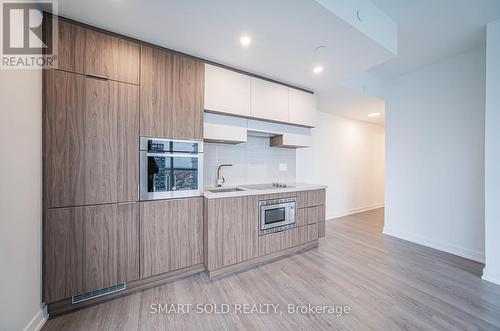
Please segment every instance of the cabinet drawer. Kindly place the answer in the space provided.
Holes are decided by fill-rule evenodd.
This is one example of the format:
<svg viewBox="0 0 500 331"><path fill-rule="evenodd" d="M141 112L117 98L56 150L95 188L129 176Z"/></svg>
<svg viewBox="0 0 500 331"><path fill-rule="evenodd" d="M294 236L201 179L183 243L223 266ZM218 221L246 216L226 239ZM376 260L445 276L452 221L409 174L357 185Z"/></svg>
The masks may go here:
<svg viewBox="0 0 500 331"><path fill-rule="evenodd" d="M303 208L316 206L325 205L325 189L319 189L321 190L301 191L296 193L297 199L297 208Z"/></svg>
<svg viewBox="0 0 500 331"><path fill-rule="evenodd" d="M141 278L148 277L198 264L203 263L203 198L194 198L141 202L140 207L141 226L140 237Z"/></svg>
<svg viewBox="0 0 500 331"><path fill-rule="evenodd" d="M122 282L132 281L139 278L139 207L137 203L122 205L117 204L53 209L47 210L44 233L44 302L49 303L79 294L106 287Z"/></svg>
<svg viewBox="0 0 500 331"><path fill-rule="evenodd" d="M323 206L315 206L317 207L312 207L297 209L296 216L296 220L297 226L303 226L305 225L317 223L325 220L325 207Z"/></svg>
<svg viewBox="0 0 500 331"><path fill-rule="evenodd" d="M284 231L272 234L264 235L259 237L259 252L260 256L264 256L270 254L293 247L309 242L308 235L308 228L306 225L301 227L297 227Z"/></svg>
<svg viewBox="0 0 500 331"><path fill-rule="evenodd" d="M308 241L310 242L318 239L318 224L316 223L317 224L312 224L307 226L308 230L307 229L308 235Z"/></svg>

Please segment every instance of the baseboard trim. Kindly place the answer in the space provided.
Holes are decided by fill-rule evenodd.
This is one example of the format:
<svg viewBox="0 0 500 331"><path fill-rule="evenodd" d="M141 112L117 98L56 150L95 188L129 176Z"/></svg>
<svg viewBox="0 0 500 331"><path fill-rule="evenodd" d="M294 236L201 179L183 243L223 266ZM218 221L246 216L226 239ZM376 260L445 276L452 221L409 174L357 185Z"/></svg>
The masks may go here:
<svg viewBox="0 0 500 331"><path fill-rule="evenodd" d="M423 236L412 234L404 231L400 231L395 229L384 226L383 233L387 235L411 242L425 246L458 256L471 260L482 263L484 263L484 253L472 250L452 244L446 243L441 241L437 241Z"/></svg>
<svg viewBox="0 0 500 331"><path fill-rule="evenodd" d="M45 304L40 311L36 313L34 317L33 318L23 330L26 331L37 331L41 330L41 329L48 319L47 308Z"/></svg>
<svg viewBox="0 0 500 331"><path fill-rule="evenodd" d="M372 210L376 209L383 208L385 204L383 203L377 203L379 204L374 204L352 209L342 212L327 216L326 219L328 220L341 217L348 216L354 214Z"/></svg>
<svg viewBox="0 0 500 331"><path fill-rule="evenodd" d="M483 271L482 279L491 283L498 285L500 285L500 274L491 272L489 272L487 267L485 267Z"/></svg>

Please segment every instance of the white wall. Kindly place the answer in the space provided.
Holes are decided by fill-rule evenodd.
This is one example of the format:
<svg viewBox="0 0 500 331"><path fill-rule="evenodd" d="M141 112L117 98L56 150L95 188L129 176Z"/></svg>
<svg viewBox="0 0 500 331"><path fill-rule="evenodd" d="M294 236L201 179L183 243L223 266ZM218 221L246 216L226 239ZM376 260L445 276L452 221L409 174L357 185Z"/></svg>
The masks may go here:
<svg viewBox="0 0 500 331"><path fill-rule="evenodd" d="M223 164L233 164L233 167L222 169L222 173L226 180L225 186L233 185L263 183L282 182L294 182L296 175L296 155L295 150L282 148L270 147L270 138L248 136L248 142L236 145L205 143L204 148L204 186L208 186L212 187L216 185L216 174L218 165ZM279 171L279 164L286 164L287 171Z"/></svg>
<svg viewBox="0 0 500 331"><path fill-rule="evenodd" d="M312 130L312 148L297 150L297 181L328 185L326 207L326 218L329 219L360 211L383 206L384 200L384 127L329 114L318 111L317 127Z"/></svg>
<svg viewBox="0 0 500 331"><path fill-rule="evenodd" d="M485 189L485 234L486 236L485 241L486 267L482 278L500 284L500 19L487 25L487 53L486 76L486 160Z"/></svg>
<svg viewBox="0 0 500 331"><path fill-rule="evenodd" d="M485 50L481 49L459 55L438 63L427 66L402 76L388 86L386 101L386 186L385 233L479 261L484 260L484 145L485 87Z"/></svg>
<svg viewBox="0 0 500 331"><path fill-rule="evenodd" d="M0 70L0 241L0 291L1 295L0 308L0 330L22 330L36 317L31 327L41 321L42 315L37 315L41 310L41 168L41 133L42 127L41 100L41 70Z"/></svg>

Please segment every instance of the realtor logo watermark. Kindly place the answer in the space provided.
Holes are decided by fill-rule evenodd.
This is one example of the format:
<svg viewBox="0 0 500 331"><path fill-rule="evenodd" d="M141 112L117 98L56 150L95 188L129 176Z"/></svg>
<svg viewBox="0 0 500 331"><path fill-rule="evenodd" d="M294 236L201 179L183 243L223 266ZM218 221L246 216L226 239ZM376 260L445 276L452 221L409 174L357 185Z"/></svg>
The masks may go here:
<svg viewBox="0 0 500 331"><path fill-rule="evenodd" d="M1 34L2 38L1 47L2 51L1 64L1 69L28 69L48 67L54 68L56 66L58 33L57 20L52 16L46 16L51 22L43 22L44 17L43 13L46 12L57 14L57 0L49 1L45 0L41 1L23 1L1 0L1 14L2 22L1 27L2 31Z"/></svg>

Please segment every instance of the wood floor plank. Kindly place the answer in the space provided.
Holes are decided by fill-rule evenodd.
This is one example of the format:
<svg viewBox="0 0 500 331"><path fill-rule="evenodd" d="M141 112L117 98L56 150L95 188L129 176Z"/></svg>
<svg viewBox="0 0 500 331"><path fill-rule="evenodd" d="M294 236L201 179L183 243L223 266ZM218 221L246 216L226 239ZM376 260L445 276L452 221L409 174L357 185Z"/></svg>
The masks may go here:
<svg viewBox="0 0 500 331"><path fill-rule="evenodd" d="M49 320L42 330L158 330L176 329L186 330L387 330L500 330L500 287L481 280L482 264L388 236L382 234L384 210L380 209L326 221L326 238L320 240L319 247L212 281L203 273L186 278ZM280 305L281 314L196 314L151 314L151 304L260 304L271 303ZM346 305L350 307L351 313L341 316L326 314L287 314L287 304Z"/></svg>

